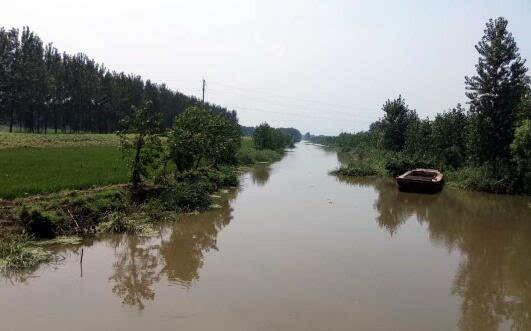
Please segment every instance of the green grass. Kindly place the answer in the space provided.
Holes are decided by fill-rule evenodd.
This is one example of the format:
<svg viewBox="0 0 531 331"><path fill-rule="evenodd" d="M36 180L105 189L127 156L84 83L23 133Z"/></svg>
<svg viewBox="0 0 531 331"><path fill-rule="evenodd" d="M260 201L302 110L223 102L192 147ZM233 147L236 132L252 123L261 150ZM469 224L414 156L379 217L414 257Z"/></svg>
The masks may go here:
<svg viewBox="0 0 531 331"><path fill-rule="evenodd" d="M12 133L0 131L0 149L19 148L30 148L28 147L42 148L53 147L51 148L64 147L79 147L102 146L119 146L119 139L117 135L111 134L42 134L20 133Z"/></svg>
<svg viewBox="0 0 531 331"><path fill-rule="evenodd" d="M126 161L122 158L122 154L116 147L104 146L92 146L87 147L41 148L20 148L0 149L0 198L8 199L36 194L55 192L65 189L81 189L110 184L124 183L129 180Z"/></svg>
<svg viewBox="0 0 531 331"><path fill-rule="evenodd" d="M378 174L378 172L368 164L363 162L357 163L351 163L346 166L343 166L331 172L332 175L345 176L360 177L373 176Z"/></svg>
<svg viewBox="0 0 531 331"><path fill-rule="evenodd" d="M38 266L41 263L50 261L52 257L50 253L45 251L41 248L32 246L30 239L28 236L22 234L20 235L13 235L1 238L0 243L0 273L6 273L10 271L31 268Z"/></svg>
<svg viewBox="0 0 531 331"><path fill-rule="evenodd" d="M244 165L248 165L253 164L259 162L267 162L267 163L279 161L284 155L283 151L265 150L259 150L255 148L253 140L247 137L243 137L241 147L237 154L237 158L239 163Z"/></svg>
<svg viewBox="0 0 531 331"><path fill-rule="evenodd" d="M119 142L117 136L112 134L37 134L0 132L0 199L10 199L39 194L57 192L63 190L84 189L104 185L126 183L129 179L127 165L118 148ZM283 151L263 150L257 150L252 139L243 138L241 147L237 154L238 162L243 165L249 165L260 162L274 162L280 160L283 156Z"/></svg>

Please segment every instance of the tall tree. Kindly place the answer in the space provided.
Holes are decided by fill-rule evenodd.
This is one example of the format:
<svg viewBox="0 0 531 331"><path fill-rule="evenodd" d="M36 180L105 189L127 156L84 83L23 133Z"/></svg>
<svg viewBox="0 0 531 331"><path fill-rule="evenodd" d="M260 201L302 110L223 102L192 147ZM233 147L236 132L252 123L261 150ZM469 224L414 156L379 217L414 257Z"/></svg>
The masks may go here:
<svg viewBox="0 0 531 331"><path fill-rule="evenodd" d="M15 118L14 104L14 100L16 96L14 82L15 78L14 73L15 58L19 45L19 31L16 29L12 29L7 31L2 28L0 30L0 121L2 118L2 111L9 123L9 131L12 132Z"/></svg>
<svg viewBox="0 0 531 331"><path fill-rule="evenodd" d="M525 60L521 58L517 45L512 35L507 29L508 21L502 17L491 19L487 22L483 37L475 47L480 55L476 67L477 75L470 77L465 77L465 84L468 91L466 95L470 100L470 110L472 114L471 149L472 155L477 164L488 164L495 172L499 166L507 163L510 159L510 145L513 139L515 126L516 110L529 82Z"/></svg>

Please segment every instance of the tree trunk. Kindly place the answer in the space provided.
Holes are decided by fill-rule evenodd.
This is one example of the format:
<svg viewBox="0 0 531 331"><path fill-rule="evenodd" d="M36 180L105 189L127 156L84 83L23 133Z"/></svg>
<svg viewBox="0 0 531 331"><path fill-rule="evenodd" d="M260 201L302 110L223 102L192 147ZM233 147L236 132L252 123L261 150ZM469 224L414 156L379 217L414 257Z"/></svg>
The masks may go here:
<svg viewBox="0 0 531 331"><path fill-rule="evenodd" d="M11 133L13 131L14 117L14 111L12 105L10 108L10 117L9 132Z"/></svg>

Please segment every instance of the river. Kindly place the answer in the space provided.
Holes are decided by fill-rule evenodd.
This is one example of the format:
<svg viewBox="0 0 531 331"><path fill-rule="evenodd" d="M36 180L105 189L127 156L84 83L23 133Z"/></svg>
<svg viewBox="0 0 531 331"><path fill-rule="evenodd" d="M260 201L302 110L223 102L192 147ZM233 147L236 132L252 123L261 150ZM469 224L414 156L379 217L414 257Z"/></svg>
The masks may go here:
<svg viewBox="0 0 531 331"><path fill-rule="evenodd" d="M398 192L393 181L384 179L340 179L327 174L339 164L337 153L302 142L281 161L269 166L259 167L243 175L241 187L227 193L222 208L196 215L183 216L179 222L160 227L158 236L148 238L122 235L87 241L81 246L55 248L62 260L33 271L0 278L0 330L353 330L531 330L531 199L445 189L438 195L424 195ZM81 247L84 252L83 265L79 264Z"/></svg>

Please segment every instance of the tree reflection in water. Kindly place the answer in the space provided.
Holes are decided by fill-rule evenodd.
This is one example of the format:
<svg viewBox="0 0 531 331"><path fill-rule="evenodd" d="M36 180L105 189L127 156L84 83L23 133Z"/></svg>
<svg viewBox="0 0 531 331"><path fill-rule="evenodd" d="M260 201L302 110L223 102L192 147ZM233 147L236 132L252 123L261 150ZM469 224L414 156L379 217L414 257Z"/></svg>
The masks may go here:
<svg viewBox="0 0 531 331"><path fill-rule="evenodd" d="M113 272L109 280L113 285L112 292L122 299L122 303L136 307L140 310L144 309L146 301L153 301L156 294L153 286L164 276L169 280L187 288L191 287L194 281L199 280L199 269L203 266L204 254L212 249L217 250L217 234L232 220L230 202L237 194L237 190L233 190L221 204L222 208L195 215L182 215L174 224L170 225L168 237L161 234L160 238L144 238L136 236L124 235L112 237L111 242L115 248L115 261L113 265Z"/></svg>
<svg viewBox="0 0 531 331"><path fill-rule="evenodd" d="M420 224L427 224L430 239L434 242L444 244L449 250L458 249L464 257L455 276L451 292L462 297L461 314L458 327L463 330L497 330L504 321L508 321L512 330L531 330L531 224L528 198L458 191L446 188L441 194L431 195L404 193L397 190L393 181L373 178L349 179L339 179L357 186L371 186L377 191L378 197L374 207L378 213L376 221L380 227L393 234L411 217L415 217Z"/></svg>
<svg viewBox="0 0 531 331"><path fill-rule="evenodd" d="M229 201L223 201L222 208L195 215L189 215L179 220L173 227L170 237L162 242L160 251L164 264L162 271L170 281L174 281L187 288L199 279L199 269L203 266L204 254L212 250L217 250L217 235L223 228L229 224L232 219L232 209L229 202L236 196L237 192L235 189L229 197Z"/></svg>
<svg viewBox="0 0 531 331"><path fill-rule="evenodd" d="M141 310L145 307L144 302L148 300L152 301L155 297L155 293L152 287L154 283L159 281L160 277L159 273L157 269L159 263L158 252L158 246L151 244L149 239L136 236L122 235L114 237L115 246L115 261L113 265L113 273L109 280L113 285L112 292L122 299L122 303L127 305L136 306Z"/></svg>
<svg viewBox="0 0 531 331"><path fill-rule="evenodd" d="M260 186L264 186L268 181L270 177L271 169L268 165L258 165L253 167L250 171L251 177L253 184L259 185Z"/></svg>

